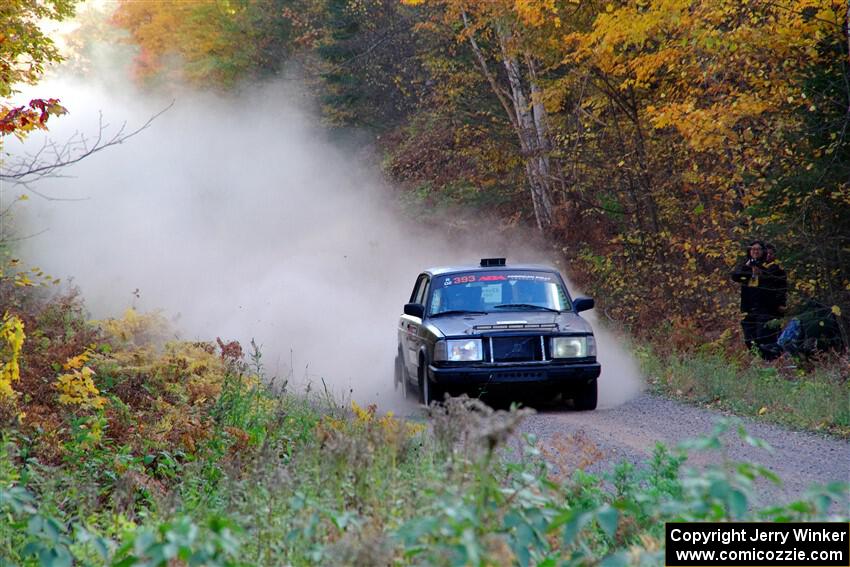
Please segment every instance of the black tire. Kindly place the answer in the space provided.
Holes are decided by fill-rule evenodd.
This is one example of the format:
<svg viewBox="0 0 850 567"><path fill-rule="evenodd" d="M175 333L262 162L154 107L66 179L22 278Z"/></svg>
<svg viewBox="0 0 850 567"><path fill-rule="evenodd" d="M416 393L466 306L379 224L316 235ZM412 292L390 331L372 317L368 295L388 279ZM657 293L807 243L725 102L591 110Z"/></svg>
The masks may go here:
<svg viewBox="0 0 850 567"><path fill-rule="evenodd" d="M394 390L398 390L403 378L402 373L402 369L403 363L401 357L401 352L400 349L394 360L394 375L393 379L394 383Z"/></svg>
<svg viewBox="0 0 850 567"><path fill-rule="evenodd" d="M426 374L426 363L424 359L420 359L418 374L419 396L419 403L428 406L435 402L440 403L444 401L444 392L438 385L428 380Z"/></svg>
<svg viewBox="0 0 850 567"><path fill-rule="evenodd" d="M401 387L401 391L403 398L407 399L410 394L409 382L406 369L404 363L401 347L400 347L395 359L394 389L397 390Z"/></svg>
<svg viewBox="0 0 850 567"><path fill-rule="evenodd" d="M593 380L589 383L581 386L575 389L573 393L574 407L577 411L591 411L597 409L598 395L598 387L597 380Z"/></svg>

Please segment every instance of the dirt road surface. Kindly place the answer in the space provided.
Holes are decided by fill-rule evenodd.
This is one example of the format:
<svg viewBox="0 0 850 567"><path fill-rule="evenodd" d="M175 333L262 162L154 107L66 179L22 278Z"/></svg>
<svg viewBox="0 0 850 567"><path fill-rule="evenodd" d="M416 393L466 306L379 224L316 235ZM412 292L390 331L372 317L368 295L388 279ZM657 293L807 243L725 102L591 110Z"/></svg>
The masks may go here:
<svg viewBox="0 0 850 567"><path fill-rule="evenodd" d="M690 406L645 393L622 405L585 412L543 410L527 419L523 425L523 432L536 434L542 446L556 461L573 462L584 452L597 452L598 461L589 470L606 470L619 461L638 462L650 456L657 442L673 447L683 440L709 435L723 414L712 410ZM748 419L741 419L749 435L767 442L774 450L769 452L748 445L732 432L724 436L727 454L730 460L756 462L768 468L784 481L779 487L767 482L757 484L759 504L767 506L786 503L799 497L811 485L850 480L850 442L810 433L791 431L782 427ZM703 464L722 462L723 456L716 452L699 452L689 458L688 465L699 467Z"/></svg>

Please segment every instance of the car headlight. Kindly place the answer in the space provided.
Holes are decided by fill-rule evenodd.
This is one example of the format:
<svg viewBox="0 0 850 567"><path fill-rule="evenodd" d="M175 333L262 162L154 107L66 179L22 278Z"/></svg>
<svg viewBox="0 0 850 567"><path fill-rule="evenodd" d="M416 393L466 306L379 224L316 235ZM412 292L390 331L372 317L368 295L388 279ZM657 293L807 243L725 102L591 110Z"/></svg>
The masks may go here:
<svg viewBox="0 0 850 567"><path fill-rule="evenodd" d="M560 359L567 358L582 358L596 355L596 344L593 336L582 336L578 337L552 337L551 348L552 358Z"/></svg>
<svg viewBox="0 0 850 567"><path fill-rule="evenodd" d="M479 361L483 360L483 352L481 339L463 339L459 340L448 340L438 341L435 346L434 361L449 361L453 362L472 361Z"/></svg>

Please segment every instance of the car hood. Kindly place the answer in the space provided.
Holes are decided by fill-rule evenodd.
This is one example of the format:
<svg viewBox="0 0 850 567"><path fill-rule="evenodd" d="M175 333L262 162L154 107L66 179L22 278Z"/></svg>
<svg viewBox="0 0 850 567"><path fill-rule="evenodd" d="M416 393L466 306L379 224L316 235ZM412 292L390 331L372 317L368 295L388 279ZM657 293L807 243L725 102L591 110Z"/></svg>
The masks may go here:
<svg viewBox="0 0 850 567"><path fill-rule="evenodd" d="M569 333L592 333L592 329L589 323L573 312L560 313L533 311L512 311L475 315L471 314L429 318L428 324L438 329L444 336L459 336L485 333L490 334L497 334L503 332L528 332L532 334L537 334L554 332Z"/></svg>

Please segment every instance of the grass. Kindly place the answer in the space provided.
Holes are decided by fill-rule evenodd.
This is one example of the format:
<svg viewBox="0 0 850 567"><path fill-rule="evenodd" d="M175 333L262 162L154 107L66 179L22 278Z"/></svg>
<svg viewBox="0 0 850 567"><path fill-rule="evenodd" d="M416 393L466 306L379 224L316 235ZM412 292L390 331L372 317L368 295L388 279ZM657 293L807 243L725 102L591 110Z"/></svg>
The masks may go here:
<svg viewBox="0 0 850 567"><path fill-rule="evenodd" d="M523 439L512 459L505 458L505 444L524 415L522 411L493 411L474 400L457 399L431 412L431 431L361 408L323 407L310 400L287 395L256 411L228 416L235 421L244 418L264 426L267 433L258 445L250 442L235 454L224 439L209 439L209 446L193 458L174 459L169 471L143 459L115 480L91 479L85 461L49 468L21 457L15 432L5 434L0 455L0 512L10 521L0 524L0 564L48 565L93 564L126 565L171 565L177 558L190 565L590 565L604 559L611 565L661 562L664 520L807 520L828 517L831 503L847 500L847 486L824 487L789 506L755 511L751 506L754 480L771 474L749 463L726 463L699 473L681 468L685 454L658 446L652 458L637 466L623 462L601 477L575 470L567 477L554 477L551 465L542 460L533 439ZM704 448L720 446L723 435L737 430L733 422L723 422L710 437L695 443Z"/></svg>
<svg viewBox="0 0 850 567"><path fill-rule="evenodd" d="M807 368L805 362L795 362L787 358L773 363L765 363L756 357L731 360L722 353L658 354L649 347L643 347L636 350L649 384L656 393L761 419L793 428L823 432L843 438L850 438L850 363L846 358Z"/></svg>
<svg viewBox="0 0 850 567"><path fill-rule="evenodd" d="M515 430L526 414L524 410L495 411L475 399L455 398L410 423L368 408L274 390L264 382L261 352L218 339L215 343L167 341L161 317L128 312L124 318L91 325L77 315L46 320L43 309L21 315L38 339L24 344L16 398L6 401L0 446L0 565L227 566L272 565L595 565L659 564L662 560L664 521L847 519L833 516L832 510L847 510L848 487L843 484L815 488L791 504L759 510L754 503L754 482L774 475L756 464L726 462L699 472L683 468L685 452L658 445L652 458L635 466L625 462L598 476L586 473L573 457L594 452L582 439L563 440L563 461L544 450L533 437L516 437ZM78 392L85 399L105 398L105 404L61 403L58 389L42 377L71 373L70 361L92 371L93 383ZM730 433L758 446L735 421L723 421L709 437L693 442L690 450L719 447ZM707 363L701 367L706 384L716 374Z"/></svg>
<svg viewBox="0 0 850 567"><path fill-rule="evenodd" d="M598 477L576 469L555 474L555 464L542 458L535 439L513 437L526 411L494 411L476 400L459 398L429 411L429 429L354 405L348 407L287 394L281 396L231 371L211 411L213 433L191 452L179 446L138 454L131 446L113 447L106 439L82 452L74 450L81 440L69 438L67 449L74 458L52 467L25 456L26 441L15 428L4 432L0 453L0 512L7 521L0 524L0 565L47 565L94 564L122 565L230 565L557 565L658 563L663 559L663 521L759 520L831 518L829 508L846 509L847 485L819 488L792 505L753 510L754 481L772 474L751 463L728 463L700 472L683 469L684 453L658 446L652 458L636 466L625 462ZM733 421L720 423L714 433L693 446L715 449L726 434L736 432L757 446Z"/></svg>

